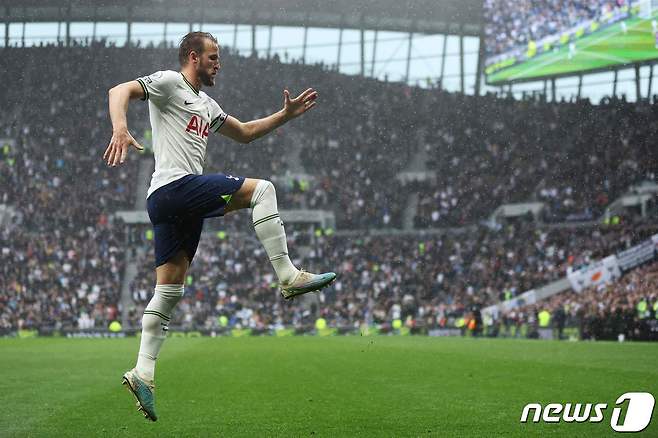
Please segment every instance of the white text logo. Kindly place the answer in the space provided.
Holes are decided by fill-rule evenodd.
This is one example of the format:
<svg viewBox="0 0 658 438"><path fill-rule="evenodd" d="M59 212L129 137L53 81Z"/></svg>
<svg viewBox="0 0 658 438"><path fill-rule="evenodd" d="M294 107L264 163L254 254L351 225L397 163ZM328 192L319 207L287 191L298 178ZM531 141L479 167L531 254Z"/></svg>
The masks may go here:
<svg viewBox="0 0 658 438"><path fill-rule="evenodd" d="M564 404L558 403L550 403L543 407L538 403L530 403L523 407L520 422L525 423L529 421L536 423L543 421L547 423L572 422L581 423L585 422L598 423L604 420L606 410L608 405L604 403L568 403ZM613 430L619 432L640 432L648 426L652 417L655 400L652 394L641 392L630 392L622 395L616 400L610 421L610 425ZM625 410L625 417L623 414L625 401L629 401Z"/></svg>

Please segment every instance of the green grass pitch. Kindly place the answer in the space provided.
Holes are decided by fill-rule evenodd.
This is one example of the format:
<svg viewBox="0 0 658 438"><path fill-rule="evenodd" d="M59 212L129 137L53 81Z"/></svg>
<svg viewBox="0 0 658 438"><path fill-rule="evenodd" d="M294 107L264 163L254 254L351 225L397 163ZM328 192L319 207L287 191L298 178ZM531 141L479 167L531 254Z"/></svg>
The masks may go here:
<svg viewBox="0 0 658 438"><path fill-rule="evenodd" d="M0 339L0 436L204 437L209 436L281 437L414 436L614 436L609 425L613 403L621 393L636 391L658 394L658 345L635 343L604 343L376 336L372 337L324 337L170 338L165 344L158 363L156 397L159 420L155 423L148 422L135 410L133 398L120 384L122 373L133 365L139 339ZM519 424L522 407L529 402L608 402L605 420L598 424ZM658 413L651 423L639 436L658 436Z"/></svg>
<svg viewBox="0 0 658 438"><path fill-rule="evenodd" d="M568 44L555 51L551 51L537 56L527 61L489 75L487 81L492 84L517 80L522 80L604 68L613 66L645 61L658 58L658 51L655 47L655 40L650 19L631 18L625 21L627 25L627 33L622 33L621 22L576 40L577 54L569 60L568 53Z"/></svg>

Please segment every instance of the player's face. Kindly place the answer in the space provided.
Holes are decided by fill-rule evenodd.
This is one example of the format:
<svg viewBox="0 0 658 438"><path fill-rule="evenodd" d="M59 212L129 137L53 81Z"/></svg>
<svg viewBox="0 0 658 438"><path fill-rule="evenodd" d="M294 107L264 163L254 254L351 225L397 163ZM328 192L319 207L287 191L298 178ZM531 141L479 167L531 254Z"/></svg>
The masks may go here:
<svg viewBox="0 0 658 438"><path fill-rule="evenodd" d="M220 68L219 53L219 46L209 39L204 40L204 50L197 67L197 74L204 86L214 86L215 82L215 76Z"/></svg>

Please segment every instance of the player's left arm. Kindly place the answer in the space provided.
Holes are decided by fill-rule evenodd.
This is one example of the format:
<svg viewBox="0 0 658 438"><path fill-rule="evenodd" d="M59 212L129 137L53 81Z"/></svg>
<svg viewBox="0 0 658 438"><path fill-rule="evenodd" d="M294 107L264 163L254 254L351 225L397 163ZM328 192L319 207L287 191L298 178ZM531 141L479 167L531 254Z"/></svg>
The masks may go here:
<svg viewBox="0 0 658 438"><path fill-rule="evenodd" d="M288 90L284 90L284 107L280 111L263 118L247 122L243 122L232 116L228 116L217 132L241 143L248 143L267 134L291 120L301 115L315 106L317 102L318 93L314 89L309 88L295 98L291 98Z"/></svg>

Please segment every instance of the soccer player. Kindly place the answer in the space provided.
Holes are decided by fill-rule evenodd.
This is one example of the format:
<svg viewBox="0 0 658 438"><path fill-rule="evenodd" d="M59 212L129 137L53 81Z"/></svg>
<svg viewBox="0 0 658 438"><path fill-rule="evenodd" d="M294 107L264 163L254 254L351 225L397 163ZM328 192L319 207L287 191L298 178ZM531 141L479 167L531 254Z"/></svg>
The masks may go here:
<svg viewBox="0 0 658 438"><path fill-rule="evenodd" d="M574 42L570 42L568 45L568 59L572 59L576 54L577 52L576 45Z"/></svg>
<svg viewBox="0 0 658 438"><path fill-rule="evenodd" d="M314 107L319 93L310 88L293 99L285 89L283 109L269 116L245 123L225 113L217 102L200 90L202 86L213 86L220 67L219 44L211 34L203 32L191 32L182 39L179 48L180 72L160 71L116 86L109 91L109 109L114 133L102 158L112 167L122 164L131 146L139 150L144 149L129 133L126 116L129 100L139 98L149 101L149 112L153 135L155 166L147 196L147 210L154 229L156 283L154 295L144 310L140 347L136 367L124 374L123 382L136 398L139 410L150 420L157 421L153 394L155 362L165 338L172 311L184 292L184 278L196 251L205 218L216 217L238 209L251 208L254 229L265 250L278 278L283 298L287 299L323 288L335 279L336 273L312 274L296 268L289 258L285 231L278 212L275 188L270 181L220 174L202 175L209 132L217 132L243 144L263 136Z"/></svg>

